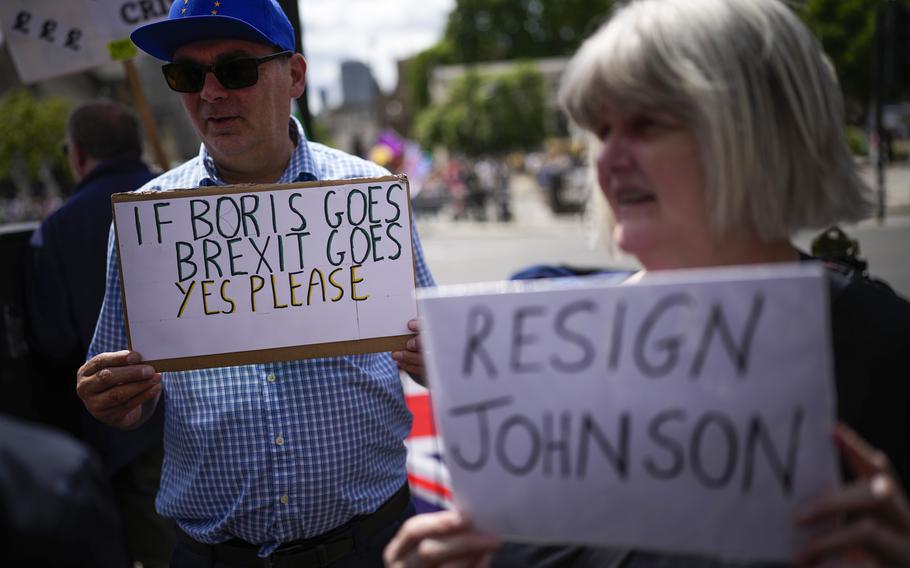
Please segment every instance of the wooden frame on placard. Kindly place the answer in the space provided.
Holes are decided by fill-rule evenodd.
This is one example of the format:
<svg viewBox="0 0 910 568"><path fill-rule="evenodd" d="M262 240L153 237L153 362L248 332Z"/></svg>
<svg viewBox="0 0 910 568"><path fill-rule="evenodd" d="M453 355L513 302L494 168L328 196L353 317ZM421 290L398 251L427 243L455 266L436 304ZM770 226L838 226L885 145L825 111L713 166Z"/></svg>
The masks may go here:
<svg viewBox="0 0 910 568"><path fill-rule="evenodd" d="M143 361L161 372L179 371L302 359L399 350L404 350L407 341L415 334L391 336L245 351L221 353L188 357ZM279 184L254 184L217 186L201 188L119 193L113 194L111 200L118 268L121 285L120 293L128 348L133 349L131 337L120 251L120 244L116 213L114 205L119 203L167 199L178 199L205 196L254 193L281 190L328 187L357 184L395 181L403 184L407 197L407 214L411 220L409 237L412 249L412 274L416 288L416 269L414 265L413 242L413 222L410 197L410 189L407 176L402 174L370 178L360 178Z"/></svg>

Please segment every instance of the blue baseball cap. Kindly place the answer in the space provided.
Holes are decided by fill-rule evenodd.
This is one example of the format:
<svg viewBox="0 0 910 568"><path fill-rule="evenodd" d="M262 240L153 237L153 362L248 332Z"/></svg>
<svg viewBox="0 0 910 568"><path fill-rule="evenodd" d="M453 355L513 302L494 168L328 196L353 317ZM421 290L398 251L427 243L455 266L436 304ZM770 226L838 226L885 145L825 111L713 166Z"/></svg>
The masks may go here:
<svg viewBox="0 0 910 568"><path fill-rule="evenodd" d="M167 19L142 26L131 32L131 39L140 49L161 60L172 61L174 52L181 46L196 41L214 39L238 39L273 45L283 50L295 51L295 35L293 27L282 9L275 0L174 0Z"/></svg>

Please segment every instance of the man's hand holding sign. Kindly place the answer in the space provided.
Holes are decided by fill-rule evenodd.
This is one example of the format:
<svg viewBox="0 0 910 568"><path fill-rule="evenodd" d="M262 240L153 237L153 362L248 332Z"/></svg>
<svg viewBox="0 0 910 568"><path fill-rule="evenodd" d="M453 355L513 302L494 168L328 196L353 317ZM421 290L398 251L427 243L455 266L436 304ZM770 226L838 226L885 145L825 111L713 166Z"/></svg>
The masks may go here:
<svg viewBox="0 0 910 568"><path fill-rule="evenodd" d="M78 371L76 388L88 411L97 419L111 426L124 429L133 428L141 424L143 418L151 415L162 389L161 382L162 377L152 366L141 363L141 357L139 353L128 351L99 354L84 364Z"/></svg>
<svg viewBox="0 0 910 568"><path fill-rule="evenodd" d="M143 194L120 194L113 199L122 276L127 328L132 350L101 354L86 362L77 376L77 391L94 417L114 427L133 428L150 414L162 389L160 372L300 358L391 350L399 366L420 381L424 373L417 328L407 179L390 177L323 184L305 184Z"/></svg>

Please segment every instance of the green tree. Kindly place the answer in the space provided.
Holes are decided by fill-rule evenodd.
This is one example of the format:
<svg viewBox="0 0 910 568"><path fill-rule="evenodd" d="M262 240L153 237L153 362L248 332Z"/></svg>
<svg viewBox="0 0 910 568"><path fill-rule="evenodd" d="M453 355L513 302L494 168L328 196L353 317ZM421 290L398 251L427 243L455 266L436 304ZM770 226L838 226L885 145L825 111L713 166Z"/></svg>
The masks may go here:
<svg viewBox="0 0 910 568"><path fill-rule="evenodd" d="M31 185L39 180L39 171L42 165L55 169L66 167L61 145L65 134L65 124L70 108L69 102L60 98L36 99L29 90L19 89L8 93L0 99L0 179L11 179L14 175L14 170L18 169Z"/></svg>
<svg viewBox="0 0 910 568"><path fill-rule="evenodd" d="M817 36L824 50L832 60L847 101L850 118L855 121L864 115L873 95L876 63L875 45L876 41L876 12L885 5L886 0L806 0L796 9L798 13ZM906 74L895 70L895 79L902 82L897 88L906 91L910 78ZM906 7L910 8L910 0L895 0ZM896 46L889 46L893 52Z"/></svg>
<svg viewBox="0 0 910 568"><path fill-rule="evenodd" d="M433 68L438 65L463 64L500 60L526 59L570 55L605 19L615 0L457 0L455 7L449 16L443 38L434 46L417 55L409 63L406 78L410 101L417 111L429 105L429 79Z"/></svg>
<svg viewBox="0 0 910 568"><path fill-rule="evenodd" d="M592 33L603 20L612 4L612 0L564 0L554 1L532 0L457 0L456 5L448 20L443 40L453 44L452 57L454 64L507 59L547 57L571 54L583 39Z"/></svg>
<svg viewBox="0 0 910 568"><path fill-rule="evenodd" d="M797 11L818 38L824 50L831 59L837 71L839 80L848 102L848 111L853 117L864 112L872 93L874 74L874 51L876 24L876 9L882 0L809 0Z"/></svg>
<svg viewBox="0 0 910 568"><path fill-rule="evenodd" d="M410 60L407 70L406 82L410 101L418 111L429 105L429 78L434 66L523 58L570 55L605 19L616 0L457 0L455 7L450 14L442 41ZM822 46L833 62L846 97L849 117L855 121L862 117L868 107L874 87L875 60L876 10L887 0L798 0L791 4L819 39ZM910 75L897 73L897 78L910 84ZM909 7L910 0L895 0Z"/></svg>
<svg viewBox="0 0 910 568"><path fill-rule="evenodd" d="M417 118L415 130L418 140L426 146L442 145L452 150L469 155L477 155L535 148L541 143L546 135L545 120L545 87L543 77L531 63L523 63L511 72L499 75L469 73L454 82L446 100L423 111Z"/></svg>
<svg viewBox="0 0 910 568"><path fill-rule="evenodd" d="M444 40L432 47L421 52L408 61L405 67L406 76L404 80L409 92L409 100L415 110L423 109L430 105L429 84L429 78L435 66L447 64L452 61L451 48L449 43Z"/></svg>

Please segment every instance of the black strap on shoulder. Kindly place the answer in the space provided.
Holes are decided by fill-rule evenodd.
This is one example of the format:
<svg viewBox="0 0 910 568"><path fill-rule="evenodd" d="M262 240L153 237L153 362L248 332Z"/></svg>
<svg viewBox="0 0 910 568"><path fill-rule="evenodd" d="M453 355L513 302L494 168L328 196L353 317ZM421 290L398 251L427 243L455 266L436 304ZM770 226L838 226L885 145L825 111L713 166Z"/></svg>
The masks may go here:
<svg viewBox="0 0 910 568"><path fill-rule="evenodd" d="M857 275L855 271L845 270L842 265L825 261L824 264L828 278L830 299L833 304L845 291L851 284Z"/></svg>

